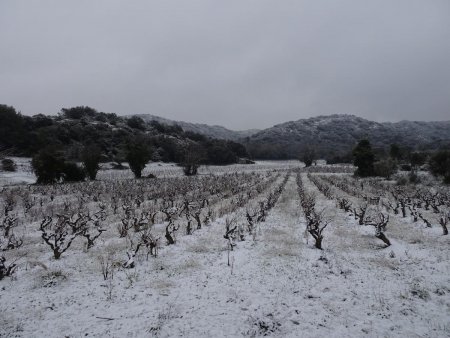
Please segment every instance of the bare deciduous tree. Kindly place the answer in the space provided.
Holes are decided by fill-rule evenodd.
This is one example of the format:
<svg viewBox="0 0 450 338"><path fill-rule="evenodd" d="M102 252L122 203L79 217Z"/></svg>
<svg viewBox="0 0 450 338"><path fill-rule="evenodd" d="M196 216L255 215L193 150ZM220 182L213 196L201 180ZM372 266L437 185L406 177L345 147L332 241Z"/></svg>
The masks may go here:
<svg viewBox="0 0 450 338"><path fill-rule="evenodd" d="M355 218L356 216L359 220L359 225L363 225L364 223L365 216L368 210L368 204L366 203L362 203L358 208L358 209L355 208L353 212L354 212Z"/></svg>
<svg viewBox="0 0 450 338"><path fill-rule="evenodd" d="M12 263L8 265L6 263L6 258L3 256L1 256L0 259L0 280L4 279L4 277L8 277L13 275L16 270L17 266L15 263Z"/></svg>
<svg viewBox="0 0 450 338"><path fill-rule="evenodd" d="M447 226L449 222L450 218L450 212L442 212L440 216L439 222L440 224L443 229L443 235L448 235L448 230Z"/></svg>
<svg viewBox="0 0 450 338"><path fill-rule="evenodd" d="M390 246L391 244L389 240L384 233L387 225L389 221L389 215L381 212L377 212L377 213L365 219L365 225L371 225L375 227L375 237L376 237L382 240L386 245L386 246Z"/></svg>
<svg viewBox="0 0 450 338"><path fill-rule="evenodd" d="M322 250L323 231L324 231L328 224L328 221L324 219L323 211L319 213L313 211L306 215L307 225L307 230L314 239L315 241L315 247Z"/></svg>
<svg viewBox="0 0 450 338"><path fill-rule="evenodd" d="M63 216L59 216L56 222L53 222L52 217L47 216L40 224L39 230L41 231L41 236L47 245L49 245L52 250L55 259L60 259L61 255L70 247L74 239L83 233L84 227L80 226L78 222L73 223L71 224L68 217Z"/></svg>

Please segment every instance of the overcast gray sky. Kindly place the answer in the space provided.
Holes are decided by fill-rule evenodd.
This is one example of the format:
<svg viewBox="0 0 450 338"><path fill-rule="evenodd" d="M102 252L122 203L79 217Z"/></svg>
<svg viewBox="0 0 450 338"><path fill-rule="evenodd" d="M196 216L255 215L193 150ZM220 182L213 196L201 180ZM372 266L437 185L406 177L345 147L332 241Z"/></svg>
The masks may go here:
<svg viewBox="0 0 450 338"><path fill-rule="evenodd" d="M348 113L379 121L418 120L450 120L450 0L319 0L301 1L275 0L177 1L53 0L0 0L0 103L12 105L26 115L39 113L54 114L64 107L87 105L102 111L120 114L148 113L174 119L220 125L235 129L260 128L287 121L318 115Z"/></svg>

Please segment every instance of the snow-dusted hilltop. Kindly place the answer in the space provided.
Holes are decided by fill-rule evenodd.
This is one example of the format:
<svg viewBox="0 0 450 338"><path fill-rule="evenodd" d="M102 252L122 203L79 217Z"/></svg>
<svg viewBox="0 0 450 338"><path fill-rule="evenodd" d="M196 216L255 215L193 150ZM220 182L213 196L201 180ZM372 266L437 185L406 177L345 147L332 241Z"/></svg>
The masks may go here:
<svg viewBox="0 0 450 338"><path fill-rule="evenodd" d="M403 121L395 123L386 122L382 123L371 121L352 115L330 115L316 117L283 123L256 133L250 136L246 143L254 153L268 154L271 158L277 154L279 158L292 157L306 147L312 147L323 156L330 156L348 153L359 139L368 138L375 147L386 148L393 143L416 150L427 149L435 149L444 144L450 143L450 121L430 122Z"/></svg>
<svg viewBox="0 0 450 338"><path fill-rule="evenodd" d="M189 131L201 134L209 137L221 139L236 140L249 136L259 131L260 130L255 129L239 131L230 130L222 126L193 123L181 121L176 121L157 116L152 115L148 114L138 114L134 115L142 118L145 122L156 121L168 125L177 125L181 127L184 131Z"/></svg>
<svg viewBox="0 0 450 338"><path fill-rule="evenodd" d="M305 147L314 148L318 155L329 158L338 155L346 155L361 138L368 138L375 147L387 149L390 145L394 143L412 150L423 150L436 149L445 144L450 144L450 121L429 122L409 121L402 121L394 123L386 122L381 123L368 120L353 115L341 114L315 117L282 123L263 130L252 129L243 131L233 131L221 126L191 123L182 121L175 121L148 114L138 114L137 116L148 122L155 121L169 125L177 125L186 131L190 131L216 138L233 140L245 143L253 156L257 158L276 159L283 159L297 157Z"/></svg>

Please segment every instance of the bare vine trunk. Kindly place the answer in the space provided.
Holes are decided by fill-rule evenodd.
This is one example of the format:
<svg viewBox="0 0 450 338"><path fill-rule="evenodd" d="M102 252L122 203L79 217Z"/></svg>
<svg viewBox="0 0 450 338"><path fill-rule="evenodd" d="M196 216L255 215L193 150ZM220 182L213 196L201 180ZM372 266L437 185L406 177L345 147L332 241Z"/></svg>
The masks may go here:
<svg viewBox="0 0 450 338"><path fill-rule="evenodd" d="M384 234L385 233L379 233L381 234L377 234L376 237L380 239L388 246L392 245L391 244L389 240Z"/></svg>

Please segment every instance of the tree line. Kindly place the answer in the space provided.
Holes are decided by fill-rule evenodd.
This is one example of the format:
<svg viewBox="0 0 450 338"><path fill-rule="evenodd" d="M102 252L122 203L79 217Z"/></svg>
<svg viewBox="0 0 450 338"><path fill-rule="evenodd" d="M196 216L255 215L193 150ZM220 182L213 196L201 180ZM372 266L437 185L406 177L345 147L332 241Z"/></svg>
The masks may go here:
<svg viewBox="0 0 450 338"><path fill-rule="evenodd" d="M58 172L51 180L77 180L83 174L93 178L96 166L91 162L111 161L119 163L128 162L136 177L140 177L143 166L150 160L191 165L188 174L196 173L195 166L202 165L223 165L236 163L242 158L249 157L246 148L241 144L233 141L213 139L190 131L184 131L178 126L170 126L154 121L148 123L137 117L124 118L112 113L99 112L90 107L82 106L70 108L63 108L57 116L49 116L41 114L30 116L23 116L11 106L0 105L0 150L9 155L33 157L35 168L46 167L45 163L52 162L54 167L52 173ZM43 180L47 181L48 174L44 169ZM78 167L74 163L83 161L83 167Z"/></svg>
<svg viewBox="0 0 450 338"><path fill-rule="evenodd" d="M403 149L396 144L391 144L389 154L381 157L376 155L368 139L362 139L355 147L352 152L353 158L353 163L357 168L355 175L362 177L381 176L389 179L399 168L409 172L409 179L411 183L416 183L419 179L416 172L423 166L426 165L430 172L435 176L441 178L445 184L450 184L450 151L445 149L440 150L432 153L421 152L405 153Z"/></svg>
<svg viewBox="0 0 450 338"><path fill-rule="evenodd" d="M33 165L36 171L42 172L42 182L82 180L85 176L94 179L101 161L111 161L119 163L127 162L136 177L140 177L143 169L148 161L174 162L181 164L186 175L195 175L199 166L203 164L223 165L237 163L240 159L249 157L246 146L233 141L213 139L200 134L184 130L178 125L168 125L155 121L147 122L136 116L125 118L112 113L99 112L90 107L82 106L62 109L57 116L49 116L41 114L30 116L23 116L11 106L0 105L0 151L9 155L33 157ZM358 167L356 174L360 176L382 176L388 178L399 168L410 172L409 178L412 183L418 179L417 169L426 164L434 175L442 177L445 183L450 183L450 151L445 148L436 152L418 152L392 143L388 149L372 148L369 140L361 140L349 154L327 158L328 163L353 163ZM313 147L304 145L302 149L297 150L298 158L308 166L312 165L321 152ZM286 149L278 149L275 145L271 146L261 143L259 149L254 143L249 150L252 154L264 154L269 148L274 155L270 159L286 158ZM5 162L2 168L13 168L13 164ZM81 167L76 162L84 162Z"/></svg>

